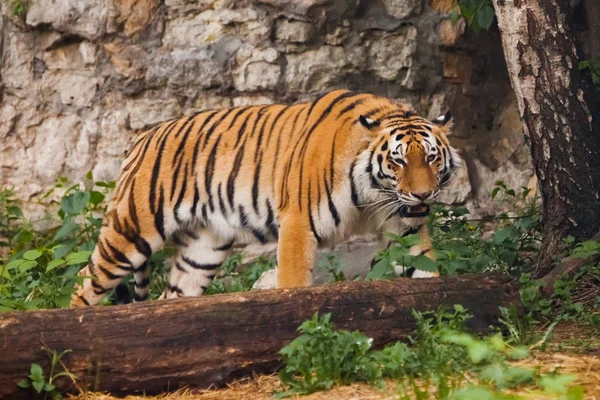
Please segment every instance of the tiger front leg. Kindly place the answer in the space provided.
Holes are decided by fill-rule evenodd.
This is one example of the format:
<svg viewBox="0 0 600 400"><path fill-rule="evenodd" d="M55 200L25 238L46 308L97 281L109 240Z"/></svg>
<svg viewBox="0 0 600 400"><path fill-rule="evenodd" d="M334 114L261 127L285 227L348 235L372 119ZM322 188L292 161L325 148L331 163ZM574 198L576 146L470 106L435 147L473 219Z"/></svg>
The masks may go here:
<svg viewBox="0 0 600 400"><path fill-rule="evenodd" d="M429 233L428 227L425 221L421 224L410 225L406 224L405 220L399 217L390 220L386 223L382 232L389 232L404 237L414 233L419 235L419 242L409 248L409 255L414 256L423 255L435 261L435 254L433 250ZM439 272L433 272L425 271L395 263L394 268L395 275L399 276L405 273L410 273L412 269L411 278L422 278L439 277ZM385 248L389 248L396 241L385 234L383 242Z"/></svg>
<svg viewBox="0 0 600 400"><path fill-rule="evenodd" d="M312 232L309 224L301 219L289 216L282 219L278 241L277 260L277 288L286 288L303 287L312 285L312 271L318 245L315 235Z"/></svg>

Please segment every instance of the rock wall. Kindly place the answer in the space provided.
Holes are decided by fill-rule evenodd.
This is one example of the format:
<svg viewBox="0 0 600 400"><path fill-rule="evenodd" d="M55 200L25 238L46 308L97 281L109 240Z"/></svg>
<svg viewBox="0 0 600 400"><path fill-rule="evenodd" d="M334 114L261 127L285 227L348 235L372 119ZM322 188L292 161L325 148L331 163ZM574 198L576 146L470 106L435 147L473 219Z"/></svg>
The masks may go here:
<svg viewBox="0 0 600 400"><path fill-rule="evenodd" d="M465 30L463 22L453 26L448 17L454 0L211 0L27 0L25 15L10 17L12 0L2 0L0 75L0 183L16 188L23 200L33 199L52 185L60 175L76 181L92 170L96 179L116 179L125 152L137 132L160 121L202 109L252 104L303 101L338 87L367 91L407 101L420 113L431 118L451 109L455 117L454 143L462 149L468 168L462 171L446 194L447 201L469 203L483 214L493 208L489 195L495 179L505 179L513 188L525 185L532 175L497 31L474 36Z"/></svg>

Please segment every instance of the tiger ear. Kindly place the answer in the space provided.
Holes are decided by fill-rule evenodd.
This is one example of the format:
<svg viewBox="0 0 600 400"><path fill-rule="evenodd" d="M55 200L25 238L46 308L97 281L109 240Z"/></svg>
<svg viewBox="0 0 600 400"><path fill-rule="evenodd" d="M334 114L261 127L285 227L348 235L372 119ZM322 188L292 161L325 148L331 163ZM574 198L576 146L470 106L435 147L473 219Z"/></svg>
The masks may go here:
<svg viewBox="0 0 600 400"><path fill-rule="evenodd" d="M359 118L360 123L365 127L368 129L372 129L374 127L379 125L380 123L362 115Z"/></svg>
<svg viewBox="0 0 600 400"><path fill-rule="evenodd" d="M445 114L438 117L432 121L435 124L441 126L445 126L451 121L452 117L451 112L449 111L445 113Z"/></svg>

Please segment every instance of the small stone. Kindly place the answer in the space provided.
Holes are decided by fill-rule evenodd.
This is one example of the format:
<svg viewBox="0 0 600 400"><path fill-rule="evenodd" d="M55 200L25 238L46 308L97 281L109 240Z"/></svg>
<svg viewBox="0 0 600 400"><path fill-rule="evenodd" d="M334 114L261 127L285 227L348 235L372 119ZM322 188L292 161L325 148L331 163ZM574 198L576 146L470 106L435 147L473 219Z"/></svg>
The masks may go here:
<svg viewBox="0 0 600 400"><path fill-rule="evenodd" d="M158 123L166 121L177 116L181 115L179 105L175 99L170 99L164 100L160 99L142 98L134 101L130 109L129 118L131 129L136 130L146 129Z"/></svg>
<svg viewBox="0 0 600 400"><path fill-rule="evenodd" d="M386 80L394 80L398 78L403 70L405 78L411 75L407 72L413 65L417 47L416 39L417 33L417 28L410 26L401 34L388 34L377 40L374 40L369 48L370 67L375 73L379 77ZM403 83L404 86L411 86L409 81Z"/></svg>
<svg viewBox="0 0 600 400"><path fill-rule="evenodd" d="M422 0L382 0L384 6L388 14L396 19L400 20L416 14L420 14L422 10Z"/></svg>
<svg viewBox="0 0 600 400"><path fill-rule="evenodd" d="M448 13L452 11L457 5L457 0L429 0L429 4L432 9Z"/></svg>
<svg viewBox="0 0 600 400"><path fill-rule="evenodd" d="M97 91L97 80L89 73L82 71L78 73L57 71L53 71L43 75L41 86L41 93L47 98L52 98L64 105L70 105L82 107L88 107L92 106L92 102Z"/></svg>
<svg viewBox="0 0 600 400"><path fill-rule="evenodd" d="M244 60L241 64L234 72L233 78L234 86L237 90L242 91L273 90L278 83L281 72L281 68L277 61L278 55L276 50L270 48L265 50L254 49L249 57Z"/></svg>
<svg viewBox="0 0 600 400"><path fill-rule="evenodd" d="M274 104L273 98L261 95L248 95L246 96L238 96L233 99L233 106L235 107L244 106L259 105Z"/></svg>
<svg viewBox="0 0 600 400"><path fill-rule="evenodd" d="M438 27L438 36L442 44L447 46L451 46L455 45L457 41L464 33L466 25L464 19L461 19L455 23L453 23L448 19L441 21Z"/></svg>
<svg viewBox="0 0 600 400"><path fill-rule="evenodd" d="M27 8L26 23L31 26L36 27L49 24L57 31L79 35L89 39L99 39L106 31L106 25L109 9L111 6L109 0L55 0L51 2L44 0L29 0Z"/></svg>
<svg viewBox="0 0 600 400"><path fill-rule="evenodd" d="M363 54L359 51L352 51L346 52L343 47L331 46L323 46L316 49L297 54L287 54L287 64L285 78L289 90L296 92L321 92L327 90L329 85L335 82L339 77L349 73L355 73L363 64L365 59Z"/></svg>
<svg viewBox="0 0 600 400"><path fill-rule="evenodd" d="M308 43L316 32L314 24L305 22L286 19L280 19L276 21L275 36L276 40L281 42L300 43Z"/></svg>
<svg viewBox="0 0 600 400"><path fill-rule="evenodd" d="M159 5L159 0L115 0L114 4L119 14L117 21L119 24L125 22L124 27L125 33L128 35L134 35L145 27L151 20L156 13L156 11Z"/></svg>

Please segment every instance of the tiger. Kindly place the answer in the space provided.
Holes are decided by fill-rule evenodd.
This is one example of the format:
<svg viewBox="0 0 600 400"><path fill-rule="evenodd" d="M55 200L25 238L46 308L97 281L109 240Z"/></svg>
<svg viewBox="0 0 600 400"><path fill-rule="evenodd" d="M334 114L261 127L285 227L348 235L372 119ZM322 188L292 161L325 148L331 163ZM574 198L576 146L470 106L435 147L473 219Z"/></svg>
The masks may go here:
<svg viewBox="0 0 600 400"><path fill-rule="evenodd" d="M367 93L336 89L309 102L289 105L256 105L203 111L159 124L136 137L121 167L121 172L104 218L97 243L88 263L78 274L84 278L73 293L70 305L75 307L96 305L129 274L134 273L134 301L145 301L149 295L150 271L149 257L170 242L175 248L168 285L160 299L202 295L235 244L244 241L277 242L276 263L276 288L310 287L317 249L361 233L374 232L379 234L384 246L390 247L392 240L386 232L402 236L417 234L420 242L410 249L411 254L435 258L426 222L430 207L461 164L460 156L448 141L452 126L450 111L431 121L420 116L410 107L395 100ZM413 277L431 277L439 274L414 270Z"/></svg>

